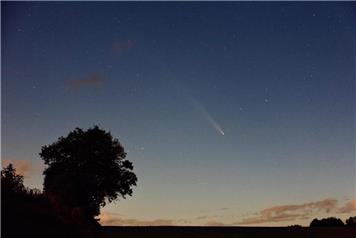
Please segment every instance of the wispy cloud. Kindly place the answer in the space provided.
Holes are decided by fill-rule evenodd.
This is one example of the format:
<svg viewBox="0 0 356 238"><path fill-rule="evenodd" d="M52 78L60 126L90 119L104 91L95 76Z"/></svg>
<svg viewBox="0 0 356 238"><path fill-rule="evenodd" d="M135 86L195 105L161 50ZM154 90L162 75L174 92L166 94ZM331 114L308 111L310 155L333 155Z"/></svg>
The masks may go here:
<svg viewBox="0 0 356 238"><path fill-rule="evenodd" d="M6 167L9 163L13 164L14 168L16 169L16 173L24 176L28 174L32 169L32 165L31 161L27 160L20 160L6 159L2 159L1 161L2 167Z"/></svg>
<svg viewBox="0 0 356 238"><path fill-rule="evenodd" d="M230 224L226 224L215 220L210 220L206 222L205 225L206 226L226 226Z"/></svg>
<svg viewBox="0 0 356 238"><path fill-rule="evenodd" d="M336 210L337 204L337 199L328 198L321 201L307 203L295 205L288 205L276 206L264 209L259 212L258 216L246 218L236 224L244 225L264 223L271 222L276 222L289 221L299 219L308 219L310 214L318 212L324 212L328 213Z"/></svg>
<svg viewBox="0 0 356 238"><path fill-rule="evenodd" d="M125 51L129 50L135 47L136 43L135 41L129 39L127 40L118 40L114 41L112 46L113 48L114 53L119 54L120 54Z"/></svg>
<svg viewBox="0 0 356 238"><path fill-rule="evenodd" d="M104 83L104 78L102 75L98 74L94 74L80 79L69 80L68 87L69 85L70 89L79 89L87 87L99 87L103 85Z"/></svg>
<svg viewBox="0 0 356 238"><path fill-rule="evenodd" d="M355 213L356 211L356 200L352 200L348 202L343 206L338 209L339 214L340 213Z"/></svg>
<svg viewBox="0 0 356 238"><path fill-rule="evenodd" d="M208 218L208 216L199 216L194 219L198 220L202 220Z"/></svg>
<svg viewBox="0 0 356 238"><path fill-rule="evenodd" d="M146 220L134 219L130 219L118 217L118 216L112 213L107 212L103 212L97 217L101 220L99 221L101 225L106 225L127 226L170 226L174 225L173 220L165 219Z"/></svg>
<svg viewBox="0 0 356 238"><path fill-rule="evenodd" d="M178 219L177 222L179 224L186 225L190 225L192 223L191 220L187 219Z"/></svg>
<svg viewBox="0 0 356 238"><path fill-rule="evenodd" d="M302 214L278 214L280 215L275 215L268 217L261 215L261 216L243 219L241 222L237 222L236 224L242 225L257 224L270 222L274 222L291 221L299 218L300 220L302 216L304 220L305 219L308 218L308 217Z"/></svg>

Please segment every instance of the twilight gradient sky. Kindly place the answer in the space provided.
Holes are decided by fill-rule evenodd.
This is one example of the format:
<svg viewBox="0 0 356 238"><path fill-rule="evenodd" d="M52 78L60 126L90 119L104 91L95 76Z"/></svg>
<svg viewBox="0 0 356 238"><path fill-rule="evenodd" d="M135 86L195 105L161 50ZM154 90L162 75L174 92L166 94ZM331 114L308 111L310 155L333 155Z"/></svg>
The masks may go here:
<svg viewBox="0 0 356 238"><path fill-rule="evenodd" d="M2 3L2 161L14 160L27 166L25 177L27 186L42 188L41 161L38 156L41 146L53 142L76 127L86 128L98 124L119 139L127 151L129 160L133 161L139 181L132 197L104 208L103 221L107 224L239 225L265 225L308 224L313 217L331 215L345 218L356 211L355 182L355 79L356 7L354 3L212 3L124 3L116 2L96 3L70 2L54 3ZM290 210L291 205L297 205L297 209Z"/></svg>

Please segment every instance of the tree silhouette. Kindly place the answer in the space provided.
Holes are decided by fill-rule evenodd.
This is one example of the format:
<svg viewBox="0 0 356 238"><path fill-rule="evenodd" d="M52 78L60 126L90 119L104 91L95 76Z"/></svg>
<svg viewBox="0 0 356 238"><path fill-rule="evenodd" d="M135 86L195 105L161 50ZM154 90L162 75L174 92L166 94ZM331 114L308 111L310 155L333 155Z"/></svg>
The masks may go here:
<svg viewBox="0 0 356 238"><path fill-rule="evenodd" d="M131 162L126 159L126 154L122 146L117 139L114 139L111 134L96 126L85 131L77 127L65 137L60 137L55 143L41 147L40 155L47 167L44 172L44 190L52 204L63 212L63 216L72 216L73 219L80 220L79 217L87 219L92 219L100 213L100 206L104 206L106 201L111 202L115 200L132 194L132 186L136 185L137 179L136 175L132 172L133 166Z"/></svg>
<svg viewBox="0 0 356 238"><path fill-rule="evenodd" d="M310 227L337 227L344 226L344 224L341 219L333 217L328 217L330 218L324 218L320 220L316 219L316 218L312 220L311 224L310 222Z"/></svg>
<svg viewBox="0 0 356 238"><path fill-rule="evenodd" d="M24 178L21 174L16 174L16 170L11 163L9 165L1 170L1 182L2 198L9 197L25 192L25 187L23 183Z"/></svg>

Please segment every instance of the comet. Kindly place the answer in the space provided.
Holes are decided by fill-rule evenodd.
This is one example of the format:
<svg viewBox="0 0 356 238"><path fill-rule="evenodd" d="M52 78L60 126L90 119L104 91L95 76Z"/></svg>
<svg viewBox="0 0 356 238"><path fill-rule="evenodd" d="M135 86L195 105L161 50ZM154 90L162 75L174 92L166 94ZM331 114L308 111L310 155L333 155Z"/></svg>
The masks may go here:
<svg viewBox="0 0 356 238"><path fill-rule="evenodd" d="M221 126L216 122L216 121L208 112L203 106L203 105L198 102L198 101L191 97L189 97L190 100L196 109L201 113L203 117L217 132L223 136L225 135L225 133Z"/></svg>
<svg viewBox="0 0 356 238"><path fill-rule="evenodd" d="M224 136L225 134L224 130L222 128L217 122L209 113L204 107L201 103L200 103L194 98L189 94L187 89L177 82L171 79L170 84L171 82L176 89L176 90L182 92L184 97L188 102L194 106L194 107L213 128L221 135Z"/></svg>

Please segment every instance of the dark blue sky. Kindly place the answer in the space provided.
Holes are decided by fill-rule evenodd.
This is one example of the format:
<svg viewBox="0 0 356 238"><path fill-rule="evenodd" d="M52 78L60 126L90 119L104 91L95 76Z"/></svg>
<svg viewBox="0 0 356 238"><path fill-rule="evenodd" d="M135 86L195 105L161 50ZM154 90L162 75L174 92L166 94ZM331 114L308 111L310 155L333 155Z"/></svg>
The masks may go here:
<svg viewBox="0 0 356 238"><path fill-rule="evenodd" d="M356 8L354 3L319 2L315 3L212 3L124 3L114 2L98 3L68 2L46 3L2 3L2 158L9 160L29 160L34 168L40 164L38 153L42 145L50 143L76 127L88 127L97 124L108 130L122 142L135 166L139 182L133 198L106 209L140 219L170 218L176 221L183 217L193 224L202 224L194 219L201 210L229 208L230 214L220 215L216 220L229 223L238 222L244 214L277 204L300 203L331 197L342 199L355 197L355 42ZM41 187L41 170L35 170L26 179L31 186Z"/></svg>

